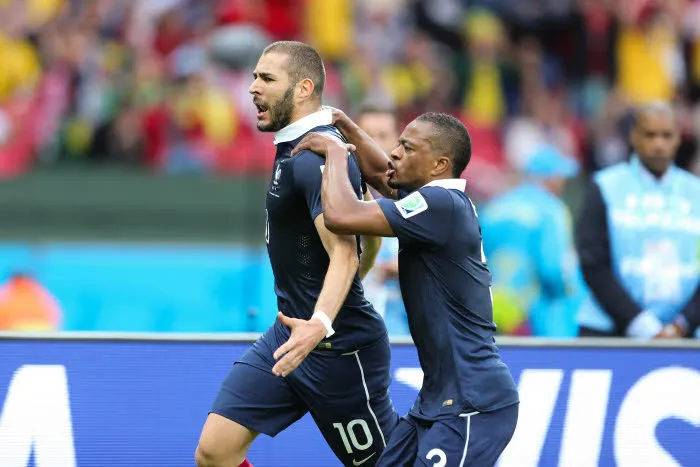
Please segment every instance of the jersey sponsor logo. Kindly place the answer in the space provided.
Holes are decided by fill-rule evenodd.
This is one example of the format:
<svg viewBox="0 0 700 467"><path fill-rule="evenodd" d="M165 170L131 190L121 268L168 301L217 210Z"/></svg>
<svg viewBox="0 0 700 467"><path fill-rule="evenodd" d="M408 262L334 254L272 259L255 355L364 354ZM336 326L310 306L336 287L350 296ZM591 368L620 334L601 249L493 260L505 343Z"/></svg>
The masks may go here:
<svg viewBox="0 0 700 467"><path fill-rule="evenodd" d="M421 193L416 191L403 199L395 202L396 206L403 217L407 219L428 210L428 205Z"/></svg>

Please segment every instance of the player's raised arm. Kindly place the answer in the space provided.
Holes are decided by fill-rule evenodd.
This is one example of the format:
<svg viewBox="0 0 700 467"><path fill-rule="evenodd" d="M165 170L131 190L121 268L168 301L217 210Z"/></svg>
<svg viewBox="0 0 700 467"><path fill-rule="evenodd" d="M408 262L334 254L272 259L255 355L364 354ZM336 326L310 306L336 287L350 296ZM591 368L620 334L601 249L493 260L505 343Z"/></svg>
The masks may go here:
<svg viewBox="0 0 700 467"><path fill-rule="evenodd" d="M397 196L396 190L389 186L387 173L392 167L391 159L388 156L386 151L358 125L354 122L343 112L337 109L332 109L333 113L333 124L341 132L348 142L352 144L356 147L355 152L362 175L369 185L375 189L381 194L386 197L395 199Z"/></svg>
<svg viewBox="0 0 700 467"><path fill-rule="evenodd" d="M318 148L326 154L326 168L323 175L322 184L322 201L325 224L330 231L340 233L389 237L395 235L377 201L360 201L354 195L348 175L348 149L341 144L329 140L324 149Z"/></svg>
<svg viewBox="0 0 700 467"><path fill-rule="evenodd" d="M354 193L352 185L348 177L348 155L357 148L352 144L343 144L339 139L323 133L310 133L294 148L294 154L304 150L313 152L325 158L326 162L322 177L321 194L322 209L325 226L332 232L338 234L368 235L375 236L390 237L394 235L381 209L376 201L360 201Z"/></svg>

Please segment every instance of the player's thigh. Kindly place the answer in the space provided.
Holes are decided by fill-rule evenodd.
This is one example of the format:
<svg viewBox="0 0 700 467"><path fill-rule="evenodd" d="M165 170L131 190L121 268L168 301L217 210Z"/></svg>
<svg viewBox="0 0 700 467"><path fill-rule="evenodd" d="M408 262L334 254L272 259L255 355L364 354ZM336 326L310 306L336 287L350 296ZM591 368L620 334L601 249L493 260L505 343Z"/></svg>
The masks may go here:
<svg viewBox="0 0 700 467"><path fill-rule="evenodd" d="M495 465L498 459L512 438L516 428L519 408L517 404L493 412L481 413L468 417L469 442L464 456L465 460L463 466L487 467Z"/></svg>
<svg viewBox="0 0 700 467"><path fill-rule="evenodd" d="M484 414L474 413L435 422L431 428L420 437L416 466L443 467L489 467L494 465L512 437L517 421L517 405L498 411Z"/></svg>
<svg viewBox="0 0 700 467"><path fill-rule="evenodd" d="M248 450L258 433L216 413L210 413L203 427L195 456L199 465L206 465L210 463L222 464L226 462L238 465L245 459Z"/></svg>
<svg viewBox="0 0 700 467"><path fill-rule="evenodd" d="M388 337L379 340L371 345L351 353L342 355L332 370L333 379L328 384L327 393L337 395L336 399L343 401L345 405L358 415L368 414L378 427L381 440L384 445L399 421L399 417L391 400L389 392L391 381L391 351Z"/></svg>
<svg viewBox="0 0 700 467"><path fill-rule="evenodd" d="M303 416L307 411L306 405L299 397L286 379L273 375L271 369L273 364L271 347L258 342L234 365L222 384L212 406L211 412L233 421L251 430L272 436L276 435Z"/></svg>
<svg viewBox="0 0 700 467"><path fill-rule="evenodd" d="M360 465L356 463L368 459L362 464L373 465L382 453L392 432L398 422L398 416L389 395L390 373L390 350L387 342L382 341L365 349L345 355L315 355L300 372L300 382L303 378L305 383L303 387L304 397L309 402L310 410L320 430L338 458L346 465ZM326 379L320 380L320 375L324 375Z"/></svg>
<svg viewBox="0 0 700 467"><path fill-rule="evenodd" d="M375 415L367 408L367 404L364 402L360 404L347 404L341 407L335 406L319 410L310 410L319 429L336 456L345 466L374 466L386 447L387 439Z"/></svg>
<svg viewBox="0 0 700 467"><path fill-rule="evenodd" d="M413 466L417 455L418 447L418 438L419 428L410 416L401 418L387 442L387 445L377 462L375 467L409 467Z"/></svg>
<svg viewBox="0 0 700 467"><path fill-rule="evenodd" d="M465 448L468 442L467 425L466 419L454 417L447 419L441 420L434 422L430 428L421 432L418 441L418 451L413 466L418 467L456 467L462 465Z"/></svg>

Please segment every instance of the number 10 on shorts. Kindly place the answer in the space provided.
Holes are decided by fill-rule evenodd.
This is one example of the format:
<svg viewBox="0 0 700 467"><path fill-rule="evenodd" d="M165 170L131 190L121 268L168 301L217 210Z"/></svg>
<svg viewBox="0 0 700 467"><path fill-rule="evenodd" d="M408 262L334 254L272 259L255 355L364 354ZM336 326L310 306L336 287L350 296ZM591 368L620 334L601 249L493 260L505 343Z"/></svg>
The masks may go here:
<svg viewBox="0 0 700 467"><path fill-rule="evenodd" d="M354 419L347 424L347 430L342 423L334 423L333 427L338 430L342 441L348 454L353 454L353 449L356 451L362 451L367 449L373 444L373 438L367 422L362 419ZM360 434L360 438L365 438L366 441L361 444L356 433L358 425L364 433Z"/></svg>

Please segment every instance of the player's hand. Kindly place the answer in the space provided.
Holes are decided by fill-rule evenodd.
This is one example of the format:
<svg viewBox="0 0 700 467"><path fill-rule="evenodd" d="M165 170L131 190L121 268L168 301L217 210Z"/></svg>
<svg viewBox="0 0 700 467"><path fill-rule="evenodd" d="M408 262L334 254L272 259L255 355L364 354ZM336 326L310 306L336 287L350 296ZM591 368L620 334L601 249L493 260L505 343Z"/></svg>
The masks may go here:
<svg viewBox="0 0 700 467"><path fill-rule="evenodd" d="M347 115L341 110L330 106L325 106L330 109L332 114L332 118L331 125L338 127L345 123L348 119Z"/></svg>
<svg viewBox="0 0 700 467"><path fill-rule="evenodd" d="M356 147L354 145L342 143L339 139L326 133L310 133L305 136L291 152L291 156L293 156L300 151L307 150L311 151L325 158L330 148L338 147L348 152L355 151Z"/></svg>
<svg viewBox="0 0 700 467"><path fill-rule="evenodd" d="M277 376L285 377L298 367L306 357L321 341L328 332L321 321L317 319L305 320L287 317L283 313L279 312L278 319L291 330L291 334L287 342L285 343L276 350L273 356L277 362L271 372Z"/></svg>
<svg viewBox="0 0 700 467"><path fill-rule="evenodd" d="M677 339L683 337L683 331L679 325L675 323L670 323L665 326L655 337L657 339Z"/></svg>

